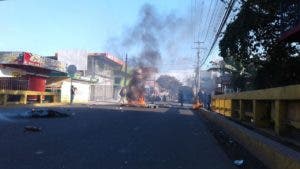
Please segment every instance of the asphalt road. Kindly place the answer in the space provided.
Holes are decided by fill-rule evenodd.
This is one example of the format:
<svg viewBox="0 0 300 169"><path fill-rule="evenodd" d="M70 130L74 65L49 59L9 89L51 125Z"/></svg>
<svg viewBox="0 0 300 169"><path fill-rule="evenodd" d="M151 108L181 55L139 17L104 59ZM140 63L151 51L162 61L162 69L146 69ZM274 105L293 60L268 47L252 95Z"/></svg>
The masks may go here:
<svg viewBox="0 0 300 169"><path fill-rule="evenodd" d="M232 164L208 130L200 117L195 115L187 109L173 108L144 109L140 108L135 108L108 106L96 106L91 108L85 107L71 108L69 112L73 113L72 117L51 119L22 119L0 120L0 169L226 169L235 168ZM25 125L34 125L42 128L42 132L23 132ZM23 110L18 108L17 112Z"/></svg>

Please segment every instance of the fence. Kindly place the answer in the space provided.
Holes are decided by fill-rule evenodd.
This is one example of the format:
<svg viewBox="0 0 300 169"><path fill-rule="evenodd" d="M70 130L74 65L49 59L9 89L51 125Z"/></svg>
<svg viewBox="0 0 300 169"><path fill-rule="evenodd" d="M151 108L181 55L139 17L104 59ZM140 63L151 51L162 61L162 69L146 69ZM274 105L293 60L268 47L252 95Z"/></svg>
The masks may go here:
<svg viewBox="0 0 300 169"><path fill-rule="evenodd" d="M10 77L1 77L0 80L0 90L28 90L28 80L23 78L13 77L14 78Z"/></svg>

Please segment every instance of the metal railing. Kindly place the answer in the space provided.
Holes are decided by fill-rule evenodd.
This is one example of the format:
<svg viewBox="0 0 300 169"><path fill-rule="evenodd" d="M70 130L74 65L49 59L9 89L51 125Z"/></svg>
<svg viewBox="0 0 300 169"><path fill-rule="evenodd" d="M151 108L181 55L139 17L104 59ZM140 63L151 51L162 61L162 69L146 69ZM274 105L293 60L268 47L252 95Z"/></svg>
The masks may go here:
<svg viewBox="0 0 300 169"><path fill-rule="evenodd" d="M252 123L256 126L266 128L271 127L279 134L286 133L291 125L295 129L300 129L300 85L292 85L289 86L259 90L249 91L237 93L230 94L216 95L212 97L212 108L214 111L226 116L239 119L239 120L247 122Z"/></svg>
<svg viewBox="0 0 300 169"><path fill-rule="evenodd" d="M0 90L26 90L30 89L28 87L28 80L23 78L9 77L1 77L0 80Z"/></svg>

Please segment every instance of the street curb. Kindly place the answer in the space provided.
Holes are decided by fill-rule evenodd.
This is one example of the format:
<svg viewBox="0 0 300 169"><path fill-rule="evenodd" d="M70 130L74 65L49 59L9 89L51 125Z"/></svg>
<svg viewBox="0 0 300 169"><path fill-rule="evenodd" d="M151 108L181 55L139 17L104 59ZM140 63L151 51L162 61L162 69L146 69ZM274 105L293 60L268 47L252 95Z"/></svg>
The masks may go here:
<svg viewBox="0 0 300 169"><path fill-rule="evenodd" d="M205 118L217 125L221 127L238 142L243 146L251 153L255 156L268 167L271 169L300 169L300 153L270 139L256 133L242 126L237 124L214 112L210 112L203 110L201 110L200 114L204 115Z"/></svg>
<svg viewBox="0 0 300 169"><path fill-rule="evenodd" d="M15 107L22 108L22 107L26 108L43 107L59 107L63 106L68 107L73 107L88 106L88 104L73 104L71 105L67 103L40 103L42 104L38 103L33 103L35 104L9 104L4 106L2 105L1 104L0 108L17 108Z"/></svg>
<svg viewBox="0 0 300 169"><path fill-rule="evenodd" d="M119 103L111 102L105 102L87 103L75 103L71 104L63 102L59 103L42 103L24 104L8 104L4 106L5 105L0 105L0 108L16 108L16 107L20 108L25 107L23 108L46 107L69 107L67 108L76 107L80 107L97 106L110 106L114 105L116 106L120 106L120 104Z"/></svg>

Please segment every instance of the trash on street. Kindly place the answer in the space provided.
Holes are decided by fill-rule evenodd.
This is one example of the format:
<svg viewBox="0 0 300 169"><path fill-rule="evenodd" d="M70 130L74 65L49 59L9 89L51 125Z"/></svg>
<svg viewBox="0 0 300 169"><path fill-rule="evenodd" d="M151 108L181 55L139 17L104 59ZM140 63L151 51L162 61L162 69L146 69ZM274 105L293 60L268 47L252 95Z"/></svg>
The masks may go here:
<svg viewBox="0 0 300 169"><path fill-rule="evenodd" d="M234 160L234 164L237 166L239 166L243 165L244 161L245 160Z"/></svg>
<svg viewBox="0 0 300 169"><path fill-rule="evenodd" d="M33 126L25 126L24 128L24 132L28 132L26 131L31 132L39 132L43 129L41 127Z"/></svg>
<svg viewBox="0 0 300 169"><path fill-rule="evenodd" d="M37 109L33 109L31 110L20 114L21 117L26 118L53 118L64 117L68 117L71 116L67 113L63 113L55 110L49 109L41 109L35 110Z"/></svg>

